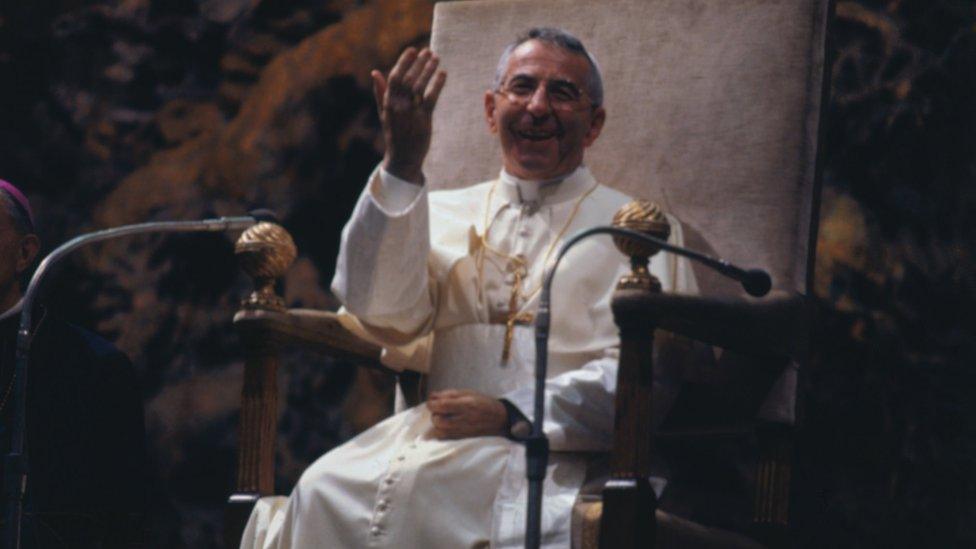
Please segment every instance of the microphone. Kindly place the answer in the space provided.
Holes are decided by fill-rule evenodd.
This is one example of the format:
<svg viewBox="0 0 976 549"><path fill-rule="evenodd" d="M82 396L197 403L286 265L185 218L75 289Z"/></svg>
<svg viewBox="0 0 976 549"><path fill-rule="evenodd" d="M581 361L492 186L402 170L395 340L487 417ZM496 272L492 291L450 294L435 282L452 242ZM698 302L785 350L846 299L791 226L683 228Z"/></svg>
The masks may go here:
<svg viewBox="0 0 976 549"><path fill-rule="evenodd" d="M729 263L723 260L714 259L707 256L696 257L690 254L698 255L697 252L693 252L688 249L689 254L674 252L687 257L691 257L706 265L712 267L717 271L731 279L738 281L746 292L753 297L761 297L767 294L771 290L772 282L770 275L765 271L761 269L744 269Z"/></svg>
<svg viewBox="0 0 976 549"><path fill-rule="evenodd" d="M219 232L246 229L258 223L267 222L276 223L277 217L273 211L265 209L253 210L248 216L223 217L191 221L162 221L128 225L96 231L73 238L52 251L41 262L31 278L24 295L16 346L13 395L14 399L14 420L11 430L11 448L4 462L6 498L6 509L3 548L19 549L22 529L23 503L27 482L27 465L24 453L24 438L25 430L27 369L29 352L33 336L31 320L35 301L46 276L51 273L57 264L75 250L89 244L137 234L160 233Z"/></svg>
<svg viewBox="0 0 976 549"><path fill-rule="evenodd" d="M770 275L766 271L759 269L751 269L746 271L743 277L740 281L743 287L748 294L757 297L761 297L767 294L771 290L772 282Z"/></svg>
<svg viewBox="0 0 976 549"><path fill-rule="evenodd" d="M696 251L666 242L671 228L659 206L647 200L635 200L622 207L613 218L614 226L599 226L583 230L570 237L561 247L552 264L545 273L536 315L535 331L536 349L534 412L531 435L526 438L526 475L528 486L525 548L538 549L541 543L541 523L542 489L548 462L548 440L543 431L544 419L544 393L547 374L548 342L551 316L550 311L551 287L557 267L564 256L575 244L588 237L600 234L611 234L620 251L631 257L635 270L646 269L645 265L638 265L636 259L643 258L645 264L648 257L662 250L691 259L707 266L728 277L738 281L749 295L760 298L770 291L772 284L770 275L762 269L745 269L724 260L716 259Z"/></svg>

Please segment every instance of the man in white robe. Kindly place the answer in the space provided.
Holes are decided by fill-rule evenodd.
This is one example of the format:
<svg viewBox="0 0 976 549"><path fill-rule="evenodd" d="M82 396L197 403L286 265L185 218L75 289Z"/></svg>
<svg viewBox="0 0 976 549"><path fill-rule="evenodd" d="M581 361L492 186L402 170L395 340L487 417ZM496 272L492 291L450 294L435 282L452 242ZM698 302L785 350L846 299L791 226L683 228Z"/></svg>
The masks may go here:
<svg viewBox="0 0 976 549"><path fill-rule="evenodd" d="M387 364L425 371L429 393L427 403L398 413L320 458L305 472L289 498L266 498L255 507L241 547L381 547L424 548L522 547L524 543L526 493L524 448L512 436L532 413L534 353L531 319L545 267L567 237L582 229L605 223L630 198L596 182L583 164L583 151L598 138L606 115L602 105L602 85L596 64L575 37L554 29L534 29L507 48L500 61L494 89L485 93L485 111L489 129L500 137L504 164L499 179L459 190L428 192L420 169L429 145L431 114L446 77L431 51L406 50L388 77L372 72L387 148L383 163L370 178L343 233L333 289L364 334L385 347ZM611 443L618 337L609 304L617 281L626 268L626 260L605 236L582 242L565 258L554 286L545 430L553 449L543 493L543 547L568 547L571 509L586 473L587 453L607 451ZM666 291L696 292L689 264L660 253L650 265ZM669 403L668 346L663 344L657 363L657 406ZM672 220L672 241L681 244L680 224Z"/></svg>

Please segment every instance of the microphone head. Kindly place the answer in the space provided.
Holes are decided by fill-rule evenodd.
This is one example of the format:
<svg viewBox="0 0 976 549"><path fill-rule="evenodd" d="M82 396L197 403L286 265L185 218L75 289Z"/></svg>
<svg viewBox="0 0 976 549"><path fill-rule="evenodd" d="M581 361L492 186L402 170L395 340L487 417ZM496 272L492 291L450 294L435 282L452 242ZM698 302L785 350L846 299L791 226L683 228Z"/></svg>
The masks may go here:
<svg viewBox="0 0 976 549"><path fill-rule="evenodd" d="M742 286L749 295L756 297L761 297L765 295L770 291L772 283L770 275L765 271L761 269L749 269L741 280Z"/></svg>
<svg viewBox="0 0 976 549"><path fill-rule="evenodd" d="M273 210L266 208L261 208L252 210L247 214L259 222L263 222L278 223L278 218L276 214Z"/></svg>

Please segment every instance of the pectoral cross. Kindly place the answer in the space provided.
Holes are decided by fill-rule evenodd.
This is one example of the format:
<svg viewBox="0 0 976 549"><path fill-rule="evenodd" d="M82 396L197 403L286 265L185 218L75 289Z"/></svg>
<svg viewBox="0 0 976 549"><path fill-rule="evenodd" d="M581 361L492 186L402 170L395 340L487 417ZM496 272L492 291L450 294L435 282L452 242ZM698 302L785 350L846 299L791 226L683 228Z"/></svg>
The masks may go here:
<svg viewBox="0 0 976 549"><path fill-rule="evenodd" d="M532 313L523 313L519 314L519 297L521 294L521 288L522 280L526 273L524 265L516 263L513 267L514 279L511 290L504 342L502 354L502 363L506 365L509 361L514 334L514 328L516 324L525 324L531 322L533 318Z"/></svg>

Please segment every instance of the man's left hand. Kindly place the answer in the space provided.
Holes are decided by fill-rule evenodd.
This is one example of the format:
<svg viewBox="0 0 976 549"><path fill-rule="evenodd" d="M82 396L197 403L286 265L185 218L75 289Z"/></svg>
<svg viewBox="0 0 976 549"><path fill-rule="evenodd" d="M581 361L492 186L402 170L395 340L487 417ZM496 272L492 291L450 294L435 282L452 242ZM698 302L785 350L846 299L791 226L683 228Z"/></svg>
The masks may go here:
<svg viewBox="0 0 976 549"><path fill-rule="evenodd" d="M446 390L431 393L428 398L427 405L432 415L433 435L440 439L455 439L482 436L504 436L507 423L507 413L505 407L499 400L473 390Z"/></svg>

